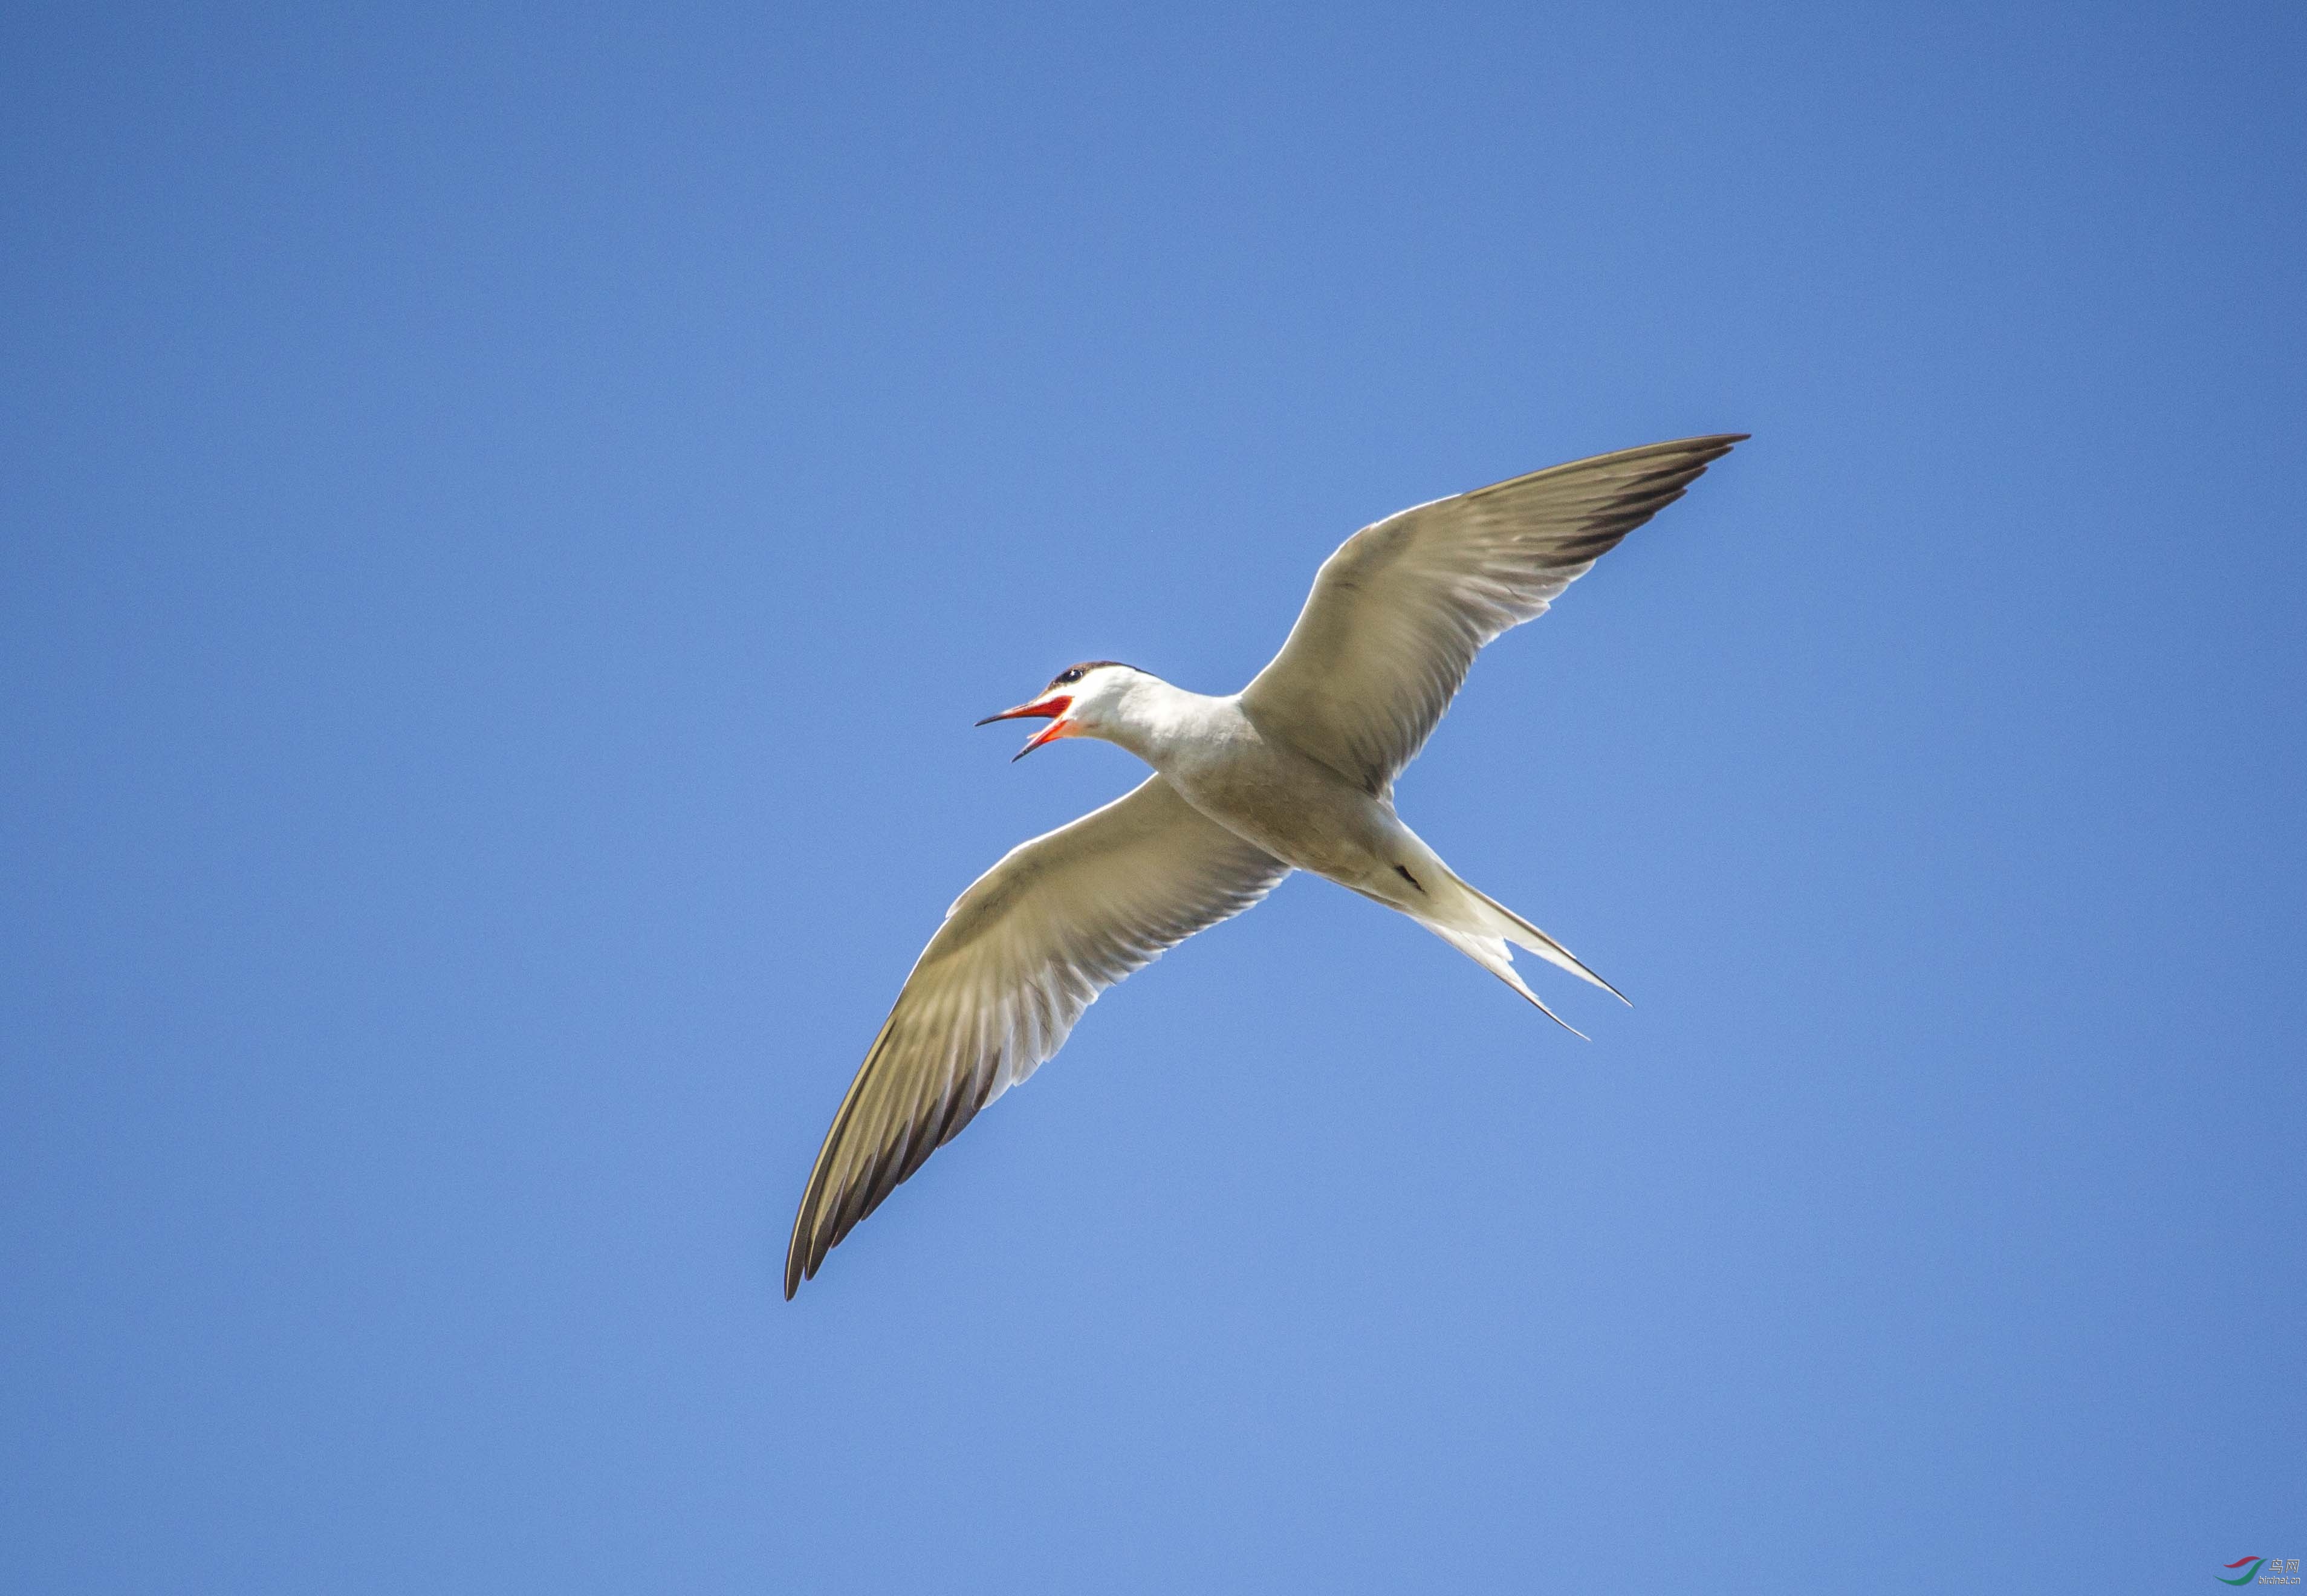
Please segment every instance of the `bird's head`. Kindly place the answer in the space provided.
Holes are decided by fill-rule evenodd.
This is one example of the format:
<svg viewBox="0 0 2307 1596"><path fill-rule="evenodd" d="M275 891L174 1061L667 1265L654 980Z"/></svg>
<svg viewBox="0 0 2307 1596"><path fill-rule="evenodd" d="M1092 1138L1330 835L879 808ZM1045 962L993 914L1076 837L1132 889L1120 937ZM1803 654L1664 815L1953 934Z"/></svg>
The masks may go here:
<svg viewBox="0 0 2307 1596"><path fill-rule="evenodd" d="M981 720L978 725L1018 718L1047 718L1050 724L1029 739L1012 762L1046 743L1064 737L1082 735L1104 736L1115 726L1122 700L1135 680L1145 675L1134 667L1113 661L1089 661L1070 666L1055 676L1039 694L1024 703Z"/></svg>

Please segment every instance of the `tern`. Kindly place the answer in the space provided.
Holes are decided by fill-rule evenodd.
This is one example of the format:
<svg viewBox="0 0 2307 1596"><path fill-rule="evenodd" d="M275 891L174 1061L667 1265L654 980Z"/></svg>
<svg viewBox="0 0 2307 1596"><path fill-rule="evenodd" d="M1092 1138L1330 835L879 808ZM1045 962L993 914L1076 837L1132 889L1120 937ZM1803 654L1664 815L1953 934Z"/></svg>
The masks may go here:
<svg viewBox="0 0 2307 1596"><path fill-rule="evenodd" d="M1433 731L1484 644L1545 612L1564 589L1748 435L1734 433L1662 442L1575 461L1405 510L1355 533L1325 561L1281 652L1239 693L1206 697L1119 662L1101 659L1068 666L1032 699L982 720L1046 719L1015 759L1064 737L1098 737L1136 754L1154 773L1125 796L1012 850L956 899L913 967L842 1102L809 1178L790 1240L784 1288L788 1300L852 1229L988 1104L1056 1053L1099 993L1190 936L1254 906L1294 870L1307 870L1410 917L1493 974L1565 1029L1513 966L1516 946L1625 1000L1555 939L1459 877L1395 812L1392 785Z"/></svg>

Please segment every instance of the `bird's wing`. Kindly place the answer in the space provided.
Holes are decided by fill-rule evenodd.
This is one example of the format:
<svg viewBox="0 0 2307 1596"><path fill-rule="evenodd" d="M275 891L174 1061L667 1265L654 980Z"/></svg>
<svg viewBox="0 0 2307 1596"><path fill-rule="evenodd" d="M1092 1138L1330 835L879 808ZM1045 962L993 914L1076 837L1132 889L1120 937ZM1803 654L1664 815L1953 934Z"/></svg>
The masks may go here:
<svg viewBox="0 0 2307 1596"><path fill-rule="evenodd" d="M1401 511L1353 535L1325 562L1282 649L1243 691L1241 703L1254 719L1375 794L1382 793L1428 737L1482 647L1509 628L1537 617L1599 557L1668 502L1746 434L1721 434L1655 444L1573 462Z"/></svg>
<svg viewBox="0 0 2307 1596"><path fill-rule="evenodd" d="M1190 935L1253 906L1289 873L1290 867L1200 814L1157 774L1121 798L1013 850L960 897L917 962L840 1107L812 1171L792 1233L785 1278L788 1300L847 1232L983 1107L1057 1051L1085 1008L1103 991Z"/></svg>

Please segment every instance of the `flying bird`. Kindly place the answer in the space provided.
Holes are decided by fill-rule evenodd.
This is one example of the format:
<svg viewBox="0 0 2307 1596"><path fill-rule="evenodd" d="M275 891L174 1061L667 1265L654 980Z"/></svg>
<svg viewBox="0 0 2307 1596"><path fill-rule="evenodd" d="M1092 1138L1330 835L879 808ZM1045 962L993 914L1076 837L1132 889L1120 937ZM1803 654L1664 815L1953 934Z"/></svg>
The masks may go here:
<svg viewBox="0 0 2307 1596"><path fill-rule="evenodd" d="M1139 756L1155 772L1127 795L1014 849L959 897L915 965L840 1105L809 1179L790 1240L784 1289L789 1300L836 1244L982 1108L1057 1052L1085 1009L1101 992L1188 937L1252 907L1296 868L1312 871L1417 921L1562 1025L1513 966L1516 946L1622 998L1553 938L1462 879L1396 815L1392 784L1428 738L1485 643L1545 612L1565 588L1747 435L1739 433L1658 443L1565 464L1403 511L1355 533L1325 561L1281 652L1239 693L1205 697L1111 659L1071 665L1028 701L982 720L1045 719L1016 758L1063 737L1099 737Z"/></svg>

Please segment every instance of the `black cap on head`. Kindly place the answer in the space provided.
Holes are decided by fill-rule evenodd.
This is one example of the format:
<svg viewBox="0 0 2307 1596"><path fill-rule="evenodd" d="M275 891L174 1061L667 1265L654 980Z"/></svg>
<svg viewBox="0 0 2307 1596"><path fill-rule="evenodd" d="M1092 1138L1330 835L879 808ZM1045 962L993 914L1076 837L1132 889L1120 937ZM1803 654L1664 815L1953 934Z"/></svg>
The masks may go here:
<svg viewBox="0 0 2307 1596"><path fill-rule="evenodd" d="M1114 666L1133 671L1140 668L1116 660L1102 659L1082 662L1072 665L1051 679L1045 691L1076 683L1090 671L1104 666Z"/></svg>

